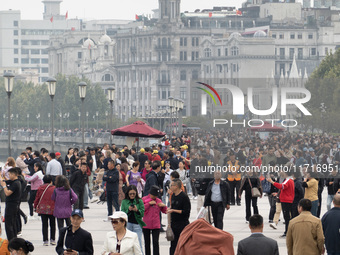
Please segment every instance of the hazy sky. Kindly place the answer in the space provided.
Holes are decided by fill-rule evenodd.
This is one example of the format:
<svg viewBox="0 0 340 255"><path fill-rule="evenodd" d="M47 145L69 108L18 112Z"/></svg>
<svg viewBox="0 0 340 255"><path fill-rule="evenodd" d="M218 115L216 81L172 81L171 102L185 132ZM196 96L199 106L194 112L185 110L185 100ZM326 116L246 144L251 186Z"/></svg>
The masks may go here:
<svg viewBox="0 0 340 255"><path fill-rule="evenodd" d="M158 0L64 0L61 4L61 14L65 15L66 11L68 11L68 17L73 18L100 19L134 19L136 14L151 13L151 10L158 8ZM15 10L21 10L21 15L22 19L42 19L43 5L41 0L1 0L0 10L6 10L10 9ZM196 9L210 8L214 6L232 6L241 7L241 5L244 0L181 0L181 12L186 11L193 11Z"/></svg>

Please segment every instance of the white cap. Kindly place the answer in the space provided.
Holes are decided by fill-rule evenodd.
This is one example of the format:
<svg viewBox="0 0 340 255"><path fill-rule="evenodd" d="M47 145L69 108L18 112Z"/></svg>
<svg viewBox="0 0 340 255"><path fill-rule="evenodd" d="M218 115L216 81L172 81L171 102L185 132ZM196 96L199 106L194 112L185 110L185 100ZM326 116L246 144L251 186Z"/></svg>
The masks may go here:
<svg viewBox="0 0 340 255"><path fill-rule="evenodd" d="M112 214L114 215L109 216L109 218L114 219L118 219L122 218L123 219L127 222L128 222L128 217L126 213L122 211L117 211Z"/></svg>

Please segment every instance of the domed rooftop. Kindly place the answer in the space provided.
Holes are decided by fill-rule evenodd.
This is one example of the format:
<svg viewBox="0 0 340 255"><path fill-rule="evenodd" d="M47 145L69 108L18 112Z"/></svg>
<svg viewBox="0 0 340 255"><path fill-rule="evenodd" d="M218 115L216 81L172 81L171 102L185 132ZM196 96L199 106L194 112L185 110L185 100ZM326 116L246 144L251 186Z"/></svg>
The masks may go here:
<svg viewBox="0 0 340 255"><path fill-rule="evenodd" d="M107 43L111 43L111 41L112 41L110 37L105 33L100 39L99 38L100 43L104 44Z"/></svg>
<svg viewBox="0 0 340 255"><path fill-rule="evenodd" d="M237 32L233 32L230 36L230 38L234 37L238 38L236 37L241 37L242 35L241 34Z"/></svg>
<svg viewBox="0 0 340 255"><path fill-rule="evenodd" d="M89 47L94 47L95 45L96 44L92 41L94 40L91 40L89 37L88 39L84 41L83 46L84 47L88 48Z"/></svg>
<svg viewBox="0 0 340 255"><path fill-rule="evenodd" d="M263 30L259 30L255 32L253 37L267 37L267 36L266 32L262 31Z"/></svg>

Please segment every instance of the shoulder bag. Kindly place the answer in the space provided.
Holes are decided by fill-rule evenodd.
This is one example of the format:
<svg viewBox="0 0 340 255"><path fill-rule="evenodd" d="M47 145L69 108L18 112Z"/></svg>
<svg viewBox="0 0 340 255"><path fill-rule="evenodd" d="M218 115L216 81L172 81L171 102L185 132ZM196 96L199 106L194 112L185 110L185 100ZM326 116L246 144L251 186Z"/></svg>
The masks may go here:
<svg viewBox="0 0 340 255"><path fill-rule="evenodd" d="M251 191L252 197L260 197L261 195L261 194L260 190L256 187L252 187L251 181L250 180L248 176L248 178L249 184L251 188Z"/></svg>

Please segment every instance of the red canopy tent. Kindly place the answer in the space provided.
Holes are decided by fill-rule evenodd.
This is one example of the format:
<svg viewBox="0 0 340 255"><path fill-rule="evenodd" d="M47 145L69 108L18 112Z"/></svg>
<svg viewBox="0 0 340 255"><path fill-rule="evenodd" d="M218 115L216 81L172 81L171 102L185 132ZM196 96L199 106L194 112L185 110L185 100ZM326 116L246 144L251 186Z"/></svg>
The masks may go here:
<svg viewBox="0 0 340 255"><path fill-rule="evenodd" d="M159 138L163 137L167 134L149 126L145 123L141 121L137 121L132 124L115 129L111 131L112 136L113 135L120 136L141 137ZM137 153L138 155L139 147L139 139L137 139Z"/></svg>
<svg viewBox="0 0 340 255"><path fill-rule="evenodd" d="M284 128L278 127L274 125L271 124L271 123L264 121L264 125L262 126L256 127L252 127L250 128L252 132L284 132L285 130Z"/></svg>

